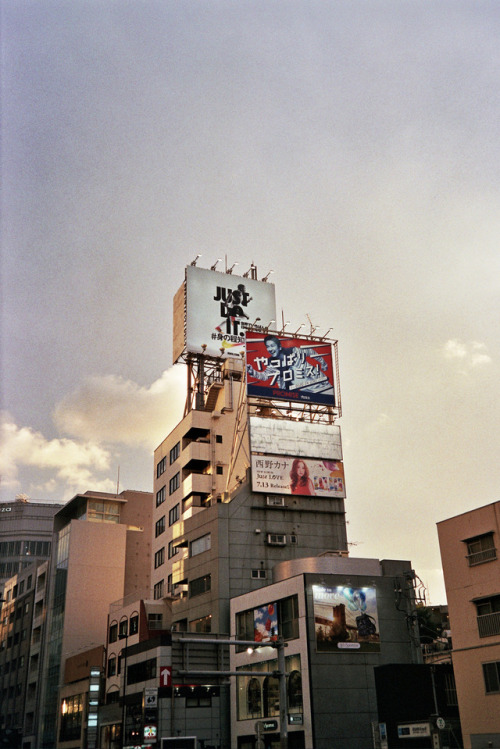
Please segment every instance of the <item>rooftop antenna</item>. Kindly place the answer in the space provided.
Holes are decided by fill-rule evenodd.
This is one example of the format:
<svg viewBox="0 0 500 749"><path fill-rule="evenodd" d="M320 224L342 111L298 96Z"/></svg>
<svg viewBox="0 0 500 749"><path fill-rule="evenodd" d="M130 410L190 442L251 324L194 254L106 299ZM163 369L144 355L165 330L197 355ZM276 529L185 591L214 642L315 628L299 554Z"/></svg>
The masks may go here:
<svg viewBox="0 0 500 749"><path fill-rule="evenodd" d="M310 333L311 337L313 335L315 331L319 326L314 326L309 315L309 314L306 313L306 316L310 324Z"/></svg>
<svg viewBox="0 0 500 749"><path fill-rule="evenodd" d="M116 496L120 495L119 494L120 473L120 467L118 464L117 473L117 481Z"/></svg>
<svg viewBox="0 0 500 749"><path fill-rule="evenodd" d="M195 258L190 264L192 266L196 266L197 262L198 259L202 256L201 254L197 254Z"/></svg>

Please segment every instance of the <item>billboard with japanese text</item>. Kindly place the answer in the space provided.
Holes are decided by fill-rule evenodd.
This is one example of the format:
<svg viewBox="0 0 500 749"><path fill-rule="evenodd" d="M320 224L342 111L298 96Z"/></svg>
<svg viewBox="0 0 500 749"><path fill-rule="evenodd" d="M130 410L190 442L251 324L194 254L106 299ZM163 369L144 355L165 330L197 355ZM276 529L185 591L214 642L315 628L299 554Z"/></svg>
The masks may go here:
<svg viewBox="0 0 500 749"><path fill-rule="evenodd" d="M276 319L275 286L270 283L205 269L189 265L186 269L185 305L185 348L188 353L204 353L209 356L219 357L224 356L238 357L245 351L245 331L250 327L266 329ZM180 329L184 322L180 315L176 315L173 326ZM177 338L182 339L183 331L179 330Z"/></svg>
<svg viewBox="0 0 500 749"><path fill-rule="evenodd" d="M342 460L342 451L340 425L315 422L296 421L287 419L264 418L249 416L251 453L256 453L280 455L291 455L297 457L319 457L330 460Z"/></svg>
<svg viewBox="0 0 500 749"><path fill-rule="evenodd" d="M343 463L339 461L295 457L279 455L262 455L252 454L251 458L252 476L252 490L258 492L321 497L345 498L345 484Z"/></svg>
<svg viewBox="0 0 500 749"><path fill-rule="evenodd" d="M317 651L337 653L348 652L380 652L380 636L376 595L376 591L374 587L329 586L323 585L312 585L316 643Z"/></svg>
<svg viewBox="0 0 500 749"><path fill-rule="evenodd" d="M334 366L331 343L301 338L294 338L248 331L246 335L246 352L247 394L251 396L335 406L334 378Z"/></svg>

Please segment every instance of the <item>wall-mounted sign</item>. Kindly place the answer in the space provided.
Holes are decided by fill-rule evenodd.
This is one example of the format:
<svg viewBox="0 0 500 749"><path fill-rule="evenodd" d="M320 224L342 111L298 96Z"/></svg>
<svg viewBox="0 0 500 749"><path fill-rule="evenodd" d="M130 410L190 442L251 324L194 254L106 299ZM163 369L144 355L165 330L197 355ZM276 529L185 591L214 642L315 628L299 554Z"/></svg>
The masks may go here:
<svg viewBox="0 0 500 749"><path fill-rule="evenodd" d="M249 396L320 404L330 406L335 406L334 377L334 369L331 343L300 338L290 338L272 334L266 335L254 332L246 332L246 341L247 392Z"/></svg>
<svg viewBox="0 0 500 749"><path fill-rule="evenodd" d="M331 587L323 585L312 585L316 641L317 651L322 652L333 652L337 653L346 652L380 652L380 638L375 587L354 588L348 585Z"/></svg>
<svg viewBox="0 0 500 749"><path fill-rule="evenodd" d="M429 737L431 734L430 723L418 723L398 724L398 738L406 738L425 737Z"/></svg>

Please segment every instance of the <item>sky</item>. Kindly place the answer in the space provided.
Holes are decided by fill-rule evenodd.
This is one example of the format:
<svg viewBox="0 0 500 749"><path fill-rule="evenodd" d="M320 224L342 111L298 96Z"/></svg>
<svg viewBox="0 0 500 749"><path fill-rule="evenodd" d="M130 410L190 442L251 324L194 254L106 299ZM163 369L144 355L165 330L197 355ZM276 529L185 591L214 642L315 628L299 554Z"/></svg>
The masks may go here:
<svg viewBox="0 0 500 749"><path fill-rule="evenodd" d="M303 323L338 340L348 536L352 556L411 560L432 604L445 603L436 522L497 500L500 483L500 325L500 138L500 6L496 0L355 0L115 0L4 0L1 6L2 204L2 443L0 500L11 501L19 492L35 500L64 502L82 490L153 489L153 450L182 416L186 375L182 364L172 365L172 304L186 267L199 253L198 266L208 268L219 258L242 275L255 262L259 279L271 270L279 313L293 332Z"/></svg>

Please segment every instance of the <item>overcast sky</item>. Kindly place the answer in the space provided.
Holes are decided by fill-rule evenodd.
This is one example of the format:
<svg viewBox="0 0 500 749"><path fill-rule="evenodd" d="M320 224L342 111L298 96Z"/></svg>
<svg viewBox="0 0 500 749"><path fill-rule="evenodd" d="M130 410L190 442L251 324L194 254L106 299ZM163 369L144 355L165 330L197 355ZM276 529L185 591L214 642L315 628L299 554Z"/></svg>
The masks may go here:
<svg viewBox="0 0 500 749"><path fill-rule="evenodd" d="M115 491L120 466L120 489L153 490L153 450L183 413L184 366L172 367L172 303L187 264L200 252L199 266L210 267L219 256L243 274L254 261L262 278L272 268L279 311L295 330L303 321L339 340L348 535L353 556L411 559L434 604L445 602L435 522L497 500L500 483L499 331L500 251L500 6L498 1L271 0L108 0L2 0L2 185L2 407L5 411L1 500L12 500L16 494L61 502L86 489Z"/></svg>

